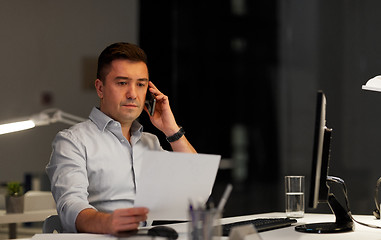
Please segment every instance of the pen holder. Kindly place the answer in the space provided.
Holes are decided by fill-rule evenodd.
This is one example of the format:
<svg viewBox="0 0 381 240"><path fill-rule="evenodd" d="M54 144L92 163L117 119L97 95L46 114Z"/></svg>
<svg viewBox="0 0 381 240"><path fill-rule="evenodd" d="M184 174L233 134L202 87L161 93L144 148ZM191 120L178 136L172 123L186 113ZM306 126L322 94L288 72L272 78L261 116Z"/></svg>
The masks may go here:
<svg viewBox="0 0 381 240"><path fill-rule="evenodd" d="M221 229L220 219L221 217L221 212L216 209L199 209L197 210L189 210L189 239L192 240L210 240L214 237L220 237L222 232Z"/></svg>

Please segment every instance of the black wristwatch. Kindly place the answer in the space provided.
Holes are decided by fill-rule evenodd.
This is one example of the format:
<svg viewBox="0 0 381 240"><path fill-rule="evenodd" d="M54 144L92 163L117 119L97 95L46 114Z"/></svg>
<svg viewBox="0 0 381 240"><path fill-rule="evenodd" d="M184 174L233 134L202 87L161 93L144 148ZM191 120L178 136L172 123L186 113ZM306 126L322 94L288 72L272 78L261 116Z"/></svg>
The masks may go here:
<svg viewBox="0 0 381 240"><path fill-rule="evenodd" d="M166 140L170 143L174 142L178 140L185 134L185 130L180 126L179 126L180 128L178 132L173 135L166 138Z"/></svg>

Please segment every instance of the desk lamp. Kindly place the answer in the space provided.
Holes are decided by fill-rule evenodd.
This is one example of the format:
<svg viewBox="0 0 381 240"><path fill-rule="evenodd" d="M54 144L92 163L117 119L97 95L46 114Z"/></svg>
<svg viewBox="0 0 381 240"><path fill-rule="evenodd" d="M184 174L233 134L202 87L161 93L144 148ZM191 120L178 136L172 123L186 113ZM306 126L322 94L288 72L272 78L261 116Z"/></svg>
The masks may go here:
<svg viewBox="0 0 381 240"><path fill-rule="evenodd" d="M375 76L375 77L367 81L368 82L364 85L362 85L362 89L365 90L376 91L381 92L381 75L377 76Z"/></svg>
<svg viewBox="0 0 381 240"><path fill-rule="evenodd" d="M366 85L363 85L362 88L364 90L368 90L381 92L381 75L377 76L375 76L375 77L367 81ZM380 219L380 204L378 190L381 184L381 176L377 181L375 191L374 200L376 205L376 209L373 211L373 215L378 219Z"/></svg>
<svg viewBox="0 0 381 240"><path fill-rule="evenodd" d="M50 125L48 124L59 122L65 123L71 125L81 122L86 120L86 119L70 114L64 112L58 109L48 109L43 111L38 114L33 115L30 117L24 118L24 120L13 121L9 123L0 124L0 135L13 132L25 130L39 126Z"/></svg>

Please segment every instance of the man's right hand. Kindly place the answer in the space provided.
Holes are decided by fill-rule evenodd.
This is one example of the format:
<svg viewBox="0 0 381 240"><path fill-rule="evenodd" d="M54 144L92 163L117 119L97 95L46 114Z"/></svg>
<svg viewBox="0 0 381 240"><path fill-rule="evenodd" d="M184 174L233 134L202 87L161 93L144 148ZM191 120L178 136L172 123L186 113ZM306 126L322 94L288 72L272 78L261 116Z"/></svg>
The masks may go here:
<svg viewBox="0 0 381 240"><path fill-rule="evenodd" d="M76 227L78 232L95 233L99 233L116 235L120 232L125 231L136 230L139 226L140 222L145 221L147 218L148 209L140 207L138 208L132 208L118 209L111 213L107 213L99 212L93 209L85 209L80 212L77 217L76 222Z"/></svg>
<svg viewBox="0 0 381 240"><path fill-rule="evenodd" d="M144 208L128 208L126 209L118 209L113 212L110 217L108 225L109 225L110 229L110 233L114 235L122 231L136 230L139 226L141 222L146 220L147 218L148 209Z"/></svg>

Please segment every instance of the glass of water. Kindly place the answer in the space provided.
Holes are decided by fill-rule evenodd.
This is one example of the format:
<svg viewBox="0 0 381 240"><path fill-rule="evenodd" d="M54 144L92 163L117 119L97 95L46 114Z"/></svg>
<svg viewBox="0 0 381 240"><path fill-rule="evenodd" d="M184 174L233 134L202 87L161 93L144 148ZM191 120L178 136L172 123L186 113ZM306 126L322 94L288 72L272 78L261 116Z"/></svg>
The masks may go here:
<svg viewBox="0 0 381 240"><path fill-rule="evenodd" d="M292 218L300 218L304 216L305 204L304 190L305 178L304 176L285 176L285 208L286 216Z"/></svg>

